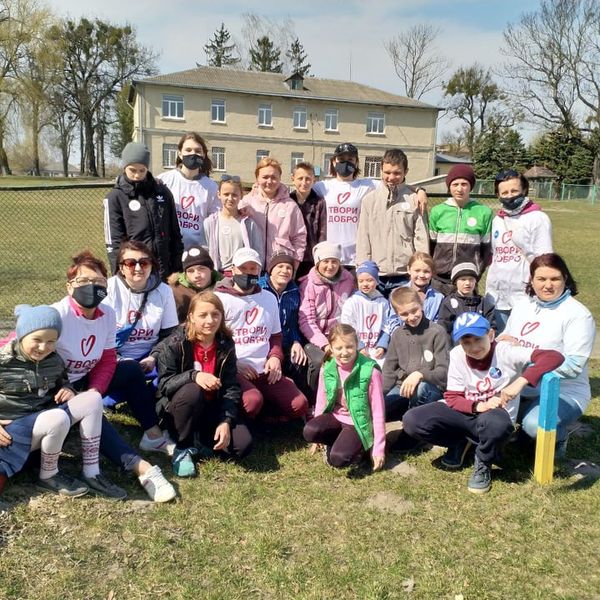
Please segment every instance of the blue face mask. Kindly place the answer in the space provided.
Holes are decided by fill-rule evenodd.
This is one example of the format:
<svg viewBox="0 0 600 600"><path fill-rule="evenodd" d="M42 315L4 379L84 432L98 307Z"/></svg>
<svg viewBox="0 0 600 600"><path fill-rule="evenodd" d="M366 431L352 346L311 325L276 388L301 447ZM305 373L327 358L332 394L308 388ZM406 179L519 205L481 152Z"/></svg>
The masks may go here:
<svg viewBox="0 0 600 600"><path fill-rule="evenodd" d="M339 162L335 163L334 168L337 174L341 177L347 177L353 175L356 171L356 166L352 162L348 161Z"/></svg>

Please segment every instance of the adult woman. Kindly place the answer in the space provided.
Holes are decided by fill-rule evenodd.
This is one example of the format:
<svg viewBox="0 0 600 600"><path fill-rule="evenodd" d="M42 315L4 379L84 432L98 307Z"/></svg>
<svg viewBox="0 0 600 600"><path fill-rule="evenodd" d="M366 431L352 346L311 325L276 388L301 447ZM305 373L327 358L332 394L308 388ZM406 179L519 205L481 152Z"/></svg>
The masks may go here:
<svg viewBox="0 0 600 600"><path fill-rule="evenodd" d="M212 170L212 165L205 140L197 132L188 132L179 139L178 146L176 168L160 174L157 178L169 188L175 201L177 216L185 250L193 246L206 246L203 223L208 216L218 210L220 205L217 195L217 185L210 177Z"/></svg>
<svg viewBox="0 0 600 600"><path fill-rule="evenodd" d="M113 274L117 273L117 259L121 243L126 239L141 241L151 248L159 263L160 276L164 280L170 273L181 270L181 258L183 247L173 196L167 187L152 176L148 169L150 161L150 153L144 144L131 142L123 149L122 158L124 172L119 176L113 189L104 200L104 226L107 251Z"/></svg>
<svg viewBox="0 0 600 600"><path fill-rule="evenodd" d="M486 291L493 299L496 305L495 316L498 332L502 332L514 305L526 296L526 286L529 279L529 266L533 259L539 255L552 252L552 228L550 220L540 207L528 199L529 183L527 178L513 170L507 170L498 174L495 179L495 192L503 207L492 220L492 250L493 254L486 281Z"/></svg>
<svg viewBox="0 0 600 600"><path fill-rule="evenodd" d="M588 309L574 298L577 293L576 284L564 260L556 253L547 253L534 258L530 266L530 280L526 290L529 298L516 305L508 320L504 335L499 339L510 339L523 346L556 350L565 356L565 362L555 371L561 378L557 433L557 454L565 455L567 440L567 426L581 416L591 400L591 394L587 364L592 350L595 333L594 319ZM539 406L539 391L526 388L522 393L521 404L522 428L530 437L535 438L537 433Z"/></svg>
<svg viewBox="0 0 600 600"><path fill-rule="evenodd" d="M241 392L237 379L237 366L234 341L225 323L223 304L213 292L205 291L196 295L192 300L185 325L161 345L157 353L159 377L159 393L163 397L165 406L165 419L177 444L173 459L173 470L177 476L188 477L197 474L193 456L198 455L198 448L194 446L194 436L197 432L206 452L216 452L241 457L247 454L252 439L246 425L236 423Z"/></svg>
<svg viewBox="0 0 600 600"><path fill-rule="evenodd" d="M279 162L271 158L263 158L257 165L255 171L256 181L250 193L245 196L240 204L240 209L245 208L245 214L253 219L260 228L264 244L263 261L262 267L266 267L265 260L277 251L287 251L293 255L297 266L303 258L306 245L307 232L302 213L295 201L290 198L288 188L281 183L282 168Z"/></svg>
<svg viewBox="0 0 600 600"><path fill-rule="evenodd" d="M67 271L67 296L53 305L58 311L62 320L62 333L55 349L66 364L69 382L76 391L95 390L102 395L118 393L128 387L129 363L140 366L132 361L121 361L118 366L115 347L116 319L113 309L107 305L98 306L107 295L107 272L104 263L87 250L73 257L72 262ZM154 501L163 502L174 498L175 491L162 474L158 466L153 466L138 455L119 435L109 422L103 417L100 451L117 465L136 474L141 484Z"/></svg>
<svg viewBox="0 0 600 600"><path fill-rule="evenodd" d="M150 354L157 342L170 334L179 325L172 288L161 282L158 273L158 265L150 249L143 242L127 241L121 245L118 257L119 272L108 280L108 295L102 304L111 306L116 315L117 331L118 376L123 379L118 399L126 400L145 431L139 446L144 451L160 451L171 455L174 445L163 434L158 425L154 402L154 387L146 385L146 374L154 371L156 360Z"/></svg>
<svg viewBox="0 0 600 600"><path fill-rule="evenodd" d="M370 179L359 178L360 171L358 149L352 143L342 143L337 146L330 161L329 172L332 179L317 182L312 189L319 195L325 198L327 210L327 240L333 243L339 243L342 247L342 265L349 266L355 266L356 244L359 218L362 199L366 194L375 188L374 182Z"/></svg>

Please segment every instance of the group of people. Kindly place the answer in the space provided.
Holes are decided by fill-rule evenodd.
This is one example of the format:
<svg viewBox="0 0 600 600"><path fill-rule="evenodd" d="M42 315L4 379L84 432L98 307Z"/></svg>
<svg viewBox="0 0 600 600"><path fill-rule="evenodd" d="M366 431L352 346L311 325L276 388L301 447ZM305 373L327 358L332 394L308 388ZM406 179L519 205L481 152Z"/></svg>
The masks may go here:
<svg viewBox="0 0 600 600"><path fill-rule="evenodd" d="M104 202L105 236L112 277L102 260L85 250L74 257L67 271L67 296L52 306L17 307L16 337L0 350L0 487L25 465L32 451L40 449L39 487L75 497L90 491L121 500L127 493L99 471L99 453L136 476L153 501L166 502L176 494L158 466L140 457L103 415L102 409L125 401L141 428L140 451L168 454L176 477L194 477L199 460L213 456L241 459L251 450L254 421L277 423L304 418L304 439L322 450L329 465L342 468L370 458L374 471L382 468L391 445L386 442L386 421L402 419L403 429L393 446L405 452L427 443L448 447L441 461L446 468L460 468L474 445L475 463L467 488L476 494L490 490L492 467L519 422L525 435L536 437L540 378L551 370L561 376L557 454L566 452L567 426L583 414L591 398L587 368L596 328L590 312L574 298L577 287L563 259L552 251L551 220L529 199L527 178L511 169L498 175L494 184L501 208L498 213L470 198L476 176L469 165L455 165L446 178L450 198L429 210L426 190L407 185L408 161L403 150L389 149L382 158L381 183L360 177L358 149L351 143L339 144L330 162L330 178L316 183L312 164L298 163L292 173L293 192L283 182L280 162L265 157L256 165L256 182L245 196L240 177L224 174L216 184L205 140L194 131L180 138L176 168L155 178L148 170L151 155L143 144L129 143L123 151L123 172ZM82 476L73 479L57 468L62 444L72 424L79 422L83 461ZM479 295L478 284L487 268L486 291Z"/></svg>

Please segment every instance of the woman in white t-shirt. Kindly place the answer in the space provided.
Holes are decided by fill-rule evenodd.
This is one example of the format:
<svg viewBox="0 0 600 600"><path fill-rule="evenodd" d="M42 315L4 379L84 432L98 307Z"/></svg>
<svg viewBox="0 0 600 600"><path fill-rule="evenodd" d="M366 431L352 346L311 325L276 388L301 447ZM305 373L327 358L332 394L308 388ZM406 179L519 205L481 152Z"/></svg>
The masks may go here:
<svg viewBox="0 0 600 600"><path fill-rule="evenodd" d="M342 248L342 255L341 264L347 266L355 266L357 232L362 200L365 195L376 187L372 179L358 177L360 173L358 150L352 143L342 143L337 146L330 161L329 174L331 178L316 183L313 187L314 191L325 199L327 218L327 241L333 243L340 244Z"/></svg>
<svg viewBox="0 0 600 600"><path fill-rule="evenodd" d="M516 305L510 315L504 333L499 339L509 339L524 347L556 350L565 356L565 362L554 372L560 376L560 396L558 410L557 441L557 456L565 456L567 440L567 426L579 418L590 404L591 394L588 371L588 361L592 351L595 334L595 323L590 311L573 297L577 294L576 284L564 260L556 253L545 253L532 260L530 267L530 280L526 290L529 298ZM539 410L539 390L535 388L524 388L521 399L522 428L530 437L535 438L537 433Z"/></svg>
<svg viewBox="0 0 600 600"><path fill-rule="evenodd" d="M217 196L217 185L210 177L212 166L205 140L197 132L188 132L182 136L178 143L176 168L160 174L158 178L168 187L174 197L178 221L185 250L193 246L207 246L203 224L205 219L220 208L220 203Z"/></svg>
<svg viewBox="0 0 600 600"><path fill-rule="evenodd" d="M104 263L87 250L74 256L67 272L67 296L53 305L59 312L62 322L62 332L56 346L56 351L65 363L70 384L77 391L95 390L103 396L107 394L121 393L141 406L144 398L140 393L140 385L145 385L145 376L138 363L134 361L117 361L116 348L116 319L114 310L108 304L101 304L107 294L107 271ZM99 441L101 453L125 470L134 472L152 499L157 502L165 502L175 497L175 490L162 474L160 468L144 460L125 442L107 419L103 417L101 437ZM157 422L151 422L151 413L142 406L149 421L147 429ZM153 404L150 411L155 412Z"/></svg>

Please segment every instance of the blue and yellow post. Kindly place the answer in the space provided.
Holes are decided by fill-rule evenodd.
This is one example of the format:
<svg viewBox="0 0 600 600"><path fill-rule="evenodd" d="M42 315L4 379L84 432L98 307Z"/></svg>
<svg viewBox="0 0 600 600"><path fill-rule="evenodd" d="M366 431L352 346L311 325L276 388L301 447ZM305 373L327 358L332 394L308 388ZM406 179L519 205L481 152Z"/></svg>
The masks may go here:
<svg viewBox="0 0 600 600"><path fill-rule="evenodd" d="M537 482L543 485L551 482L553 478L553 473L556 439L556 432L558 413L558 406L560 386L560 379L555 373L548 373L543 376L541 386L539 414L534 471L534 477Z"/></svg>

